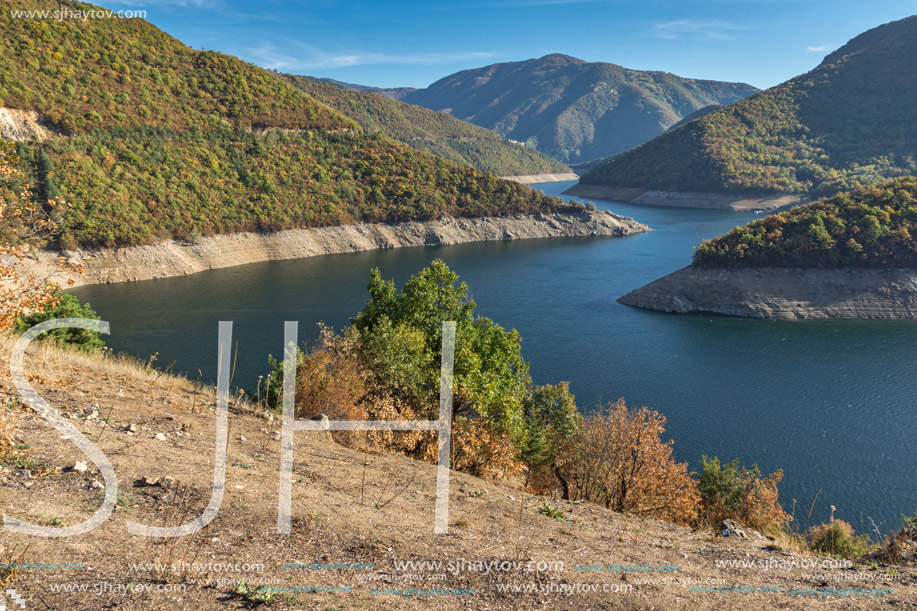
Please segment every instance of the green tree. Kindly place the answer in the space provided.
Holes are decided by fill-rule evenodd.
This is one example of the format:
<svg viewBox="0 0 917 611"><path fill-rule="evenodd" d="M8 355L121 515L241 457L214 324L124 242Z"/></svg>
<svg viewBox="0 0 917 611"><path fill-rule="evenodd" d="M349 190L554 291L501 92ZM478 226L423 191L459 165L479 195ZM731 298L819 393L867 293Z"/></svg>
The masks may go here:
<svg viewBox="0 0 917 611"><path fill-rule="evenodd" d="M468 298L468 286L441 260L437 259L406 282L401 292L397 291L393 282L383 280L379 269L373 269L367 290L371 294L362 312L350 320L358 333L360 349L381 385L392 390L396 396L410 405L414 412L434 420L437 415L443 321L454 321L456 325L453 408L455 418L482 419L490 432L509 435L514 441L522 441L524 434L524 404L531 391L529 367L521 355L521 338L515 330L506 331L488 318L474 316L475 303Z"/></svg>
<svg viewBox="0 0 917 611"><path fill-rule="evenodd" d="M82 305L77 298L62 291L54 296L56 305L35 313L22 316L17 320L15 329L20 332L26 331L33 326L45 321L60 318L85 318L98 320L100 318L88 303ZM72 328L54 329L44 335L63 345L73 347L85 352L96 352L105 346L104 341L97 332L84 329Z"/></svg>
<svg viewBox="0 0 917 611"><path fill-rule="evenodd" d="M527 476L529 481L549 472L553 478L556 459L563 443L573 438L578 431L583 417L577 409L574 396L569 390L569 382L561 382L555 385L537 386L524 405L526 435L520 450L521 457L527 467Z"/></svg>

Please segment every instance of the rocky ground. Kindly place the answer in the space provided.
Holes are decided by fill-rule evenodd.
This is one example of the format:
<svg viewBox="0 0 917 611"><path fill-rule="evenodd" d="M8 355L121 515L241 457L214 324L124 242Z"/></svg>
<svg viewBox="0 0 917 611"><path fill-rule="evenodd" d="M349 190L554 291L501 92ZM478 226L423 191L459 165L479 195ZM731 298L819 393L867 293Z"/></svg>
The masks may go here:
<svg viewBox="0 0 917 611"><path fill-rule="evenodd" d="M698 609L917 609L917 562L894 566L861 562L844 568L838 560L812 556L750 531L727 536L612 512L593 505L530 496L514 486L451 473L448 534L433 534L436 467L397 456L368 454L339 445L322 433L296 432L291 534L278 534L279 420L240 400L232 401L225 495L217 517L200 533L164 542L127 533L127 521L168 527L200 516L210 497L215 443L214 391L122 360L83 357L36 345L26 363L28 379L41 395L105 453L118 475L118 504L109 519L90 533L66 538L33 537L2 531L0 539L0 571L8 609L14 609L10 589L31 609L244 609L264 603L271 609ZM2 374L0 505L5 515L51 528L76 524L90 517L103 502L102 479L90 460L18 400L8 373ZM12 340L1 337L0 360L7 364Z"/></svg>

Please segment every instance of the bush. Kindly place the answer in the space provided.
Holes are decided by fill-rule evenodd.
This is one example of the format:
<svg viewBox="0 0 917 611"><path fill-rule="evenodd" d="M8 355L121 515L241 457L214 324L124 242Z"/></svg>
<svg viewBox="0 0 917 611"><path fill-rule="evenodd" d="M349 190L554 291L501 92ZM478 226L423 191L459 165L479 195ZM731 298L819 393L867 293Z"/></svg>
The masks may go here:
<svg viewBox="0 0 917 611"><path fill-rule="evenodd" d="M538 386L524 404L526 435L520 449L520 458L527 468L526 479L527 485L535 490L545 491L556 488L560 483L555 473L559 448L576 435L582 420L582 416L577 409L574 396L569 390L569 383L562 382L556 385Z"/></svg>
<svg viewBox="0 0 917 611"><path fill-rule="evenodd" d="M813 528L810 535L810 548L814 551L838 556L849 559L859 558L866 553L869 543L869 535L854 536L854 530L849 524L841 520L834 519L829 524L822 524Z"/></svg>
<svg viewBox="0 0 917 611"><path fill-rule="evenodd" d="M710 459L703 455L701 459L702 470L698 484L701 500L700 522L706 525L715 525L726 519L734 520L747 527L763 531L782 531L791 518L782 509L779 503L777 486L783 475L780 470L764 478L756 464L750 471L741 466L738 458L723 466L717 457Z"/></svg>
<svg viewBox="0 0 917 611"><path fill-rule="evenodd" d="M14 328L20 332L24 332L33 326L45 321L60 318L78 318L99 319L98 315L88 304L81 304L77 298L67 293L61 291L54 295L52 306L38 312L19 317ZM85 352L96 352L105 346L104 341L97 332L84 329L65 328L49 331L42 335L62 345L72 347Z"/></svg>
<svg viewBox="0 0 917 611"><path fill-rule="evenodd" d="M672 441L664 442L659 437L664 431L665 418L657 412L644 408L630 412L622 399L585 419L578 434L566 445L559 461L558 474L572 498L578 498L603 505L616 511L650 516L686 524L696 519L700 499L696 483L689 475L686 463L676 463L672 456Z"/></svg>

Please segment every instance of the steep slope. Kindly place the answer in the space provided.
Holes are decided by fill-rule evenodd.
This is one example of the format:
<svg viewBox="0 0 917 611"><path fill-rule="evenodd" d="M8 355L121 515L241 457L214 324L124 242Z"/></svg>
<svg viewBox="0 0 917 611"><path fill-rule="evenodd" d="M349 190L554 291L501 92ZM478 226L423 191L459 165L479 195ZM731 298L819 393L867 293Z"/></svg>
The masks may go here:
<svg viewBox="0 0 917 611"><path fill-rule="evenodd" d="M53 1L0 2L0 105L17 111L3 116L33 116L49 128L50 137L17 128L24 176L42 198L62 195L73 205L62 216L61 246L119 246L239 231L261 231L342 224L361 220L384 221L428 220L444 215L469 217L562 210L561 200L407 147L381 134L364 135L357 123L319 102L281 76L219 53L194 51L141 19L58 19L45 15L17 16L14 11L54 11L59 5ZM69 3L70 10L105 10L86 4ZM24 184L0 184L15 192Z"/></svg>
<svg viewBox="0 0 917 611"><path fill-rule="evenodd" d="M45 0L1 0L0 5L0 107L36 110L46 123L66 133L84 133L98 128L156 126L179 129L232 127L241 128L335 129L356 127L352 121L322 105L268 71L220 53L195 51L142 19L56 19L21 15L26 11L58 10L58 3ZM69 10L104 10L89 4L68 3Z"/></svg>
<svg viewBox="0 0 917 611"><path fill-rule="evenodd" d="M537 59L493 65L457 73L439 80L427 88L412 92L402 98L406 102L441 111L495 131L505 137L522 142L567 163L582 162L619 153L654 137L688 114L710 104L729 104L758 90L746 84L686 79L668 73L630 70L610 63L589 63L566 55L554 54Z"/></svg>
<svg viewBox="0 0 917 611"><path fill-rule="evenodd" d="M378 131L416 148L456 162L474 166L480 170L503 176L571 172L567 166L532 149L506 141L494 132L444 114L384 97L377 92L343 88L333 83L300 76L290 76L290 81L314 98L357 122L368 132Z"/></svg>
<svg viewBox="0 0 917 611"><path fill-rule="evenodd" d="M118 508L88 537L38 537L4 532L5 564L32 564L33 570L4 571L5 585L21 594L28 609L148 611L152 609L214 611L255 609L485 609L504 611L547 609L721 609L762 610L875 609L880 596L864 595L871 588L889 588L880 599L890 607L905 609L917 599L915 544L903 540L894 582L882 580L887 568L858 563L852 570L827 569L839 562L781 547L757 533L723 537L586 503L534 496L510 481L496 482L450 471L449 534L433 535L437 467L395 454L369 454L337 444L324 432L296 432L293 472L291 533L277 534L277 483L281 455L280 420L239 400L232 407L227 447L225 498L216 517L204 531L176 539L172 548L127 533L127 523L173 526L201 515L212 495L216 391L117 357L98 359L42 345L39 354L25 356L30 384L94 442L111 462L119 481ZM103 495L92 482L103 480L92 463L84 473L69 468L88 458L21 403L6 372L0 379L9 449L0 465L0 499L6 515L41 524L77 525L98 511ZM0 335L0 357L8 362L13 339ZM257 589L273 602L262 606L250 592ZM870 584L855 583L859 596L850 591L850 574ZM800 566L826 567L813 575ZM16 461L29 469L27 480ZM558 513L545 516L545 505Z"/></svg>
<svg viewBox="0 0 917 611"><path fill-rule="evenodd" d="M794 79L671 130L640 147L617 156L582 176L581 184L669 191L748 194L798 193L820 195L917 171L917 104L917 81L912 76L917 70L917 17L911 17L869 30L827 57L817 68Z"/></svg>

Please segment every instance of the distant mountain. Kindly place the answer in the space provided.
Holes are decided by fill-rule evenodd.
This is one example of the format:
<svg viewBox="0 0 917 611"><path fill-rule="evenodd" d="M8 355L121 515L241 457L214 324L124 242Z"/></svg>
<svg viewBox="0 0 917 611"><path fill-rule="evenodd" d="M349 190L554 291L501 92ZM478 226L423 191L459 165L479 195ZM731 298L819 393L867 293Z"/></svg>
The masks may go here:
<svg viewBox="0 0 917 611"><path fill-rule="evenodd" d="M336 81L289 75L290 81L313 98L359 123L368 132L380 132L420 150L502 176L511 176L571 172L570 168L558 161L527 147L507 141L494 132L445 114L391 99L370 91L343 87Z"/></svg>
<svg viewBox="0 0 917 611"><path fill-rule="evenodd" d="M408 94L417 90L417 88L409 87L385 88L355 84L328 78L313 78L313 80L334 85L341 88L350 89L358 91L378 94L394 100L399 100Z"/></svg>
<svg viewBox="0 0 917 611"><path fill-rule="evenodd" d="M723 106L722 104L711 104L693 112L668 128L667 131L674 129L691 121L701 118Z"/></svg>
<svg viewBox="0 0 917 611"><path fill-rule="evenodd" d="M743 98L759 90L747 84L689 79L662 72L630 70L611 63L590 63L566 55L554 54L537 59L492 65L454 74L404 96L403 101L447 113L516 140L567 163L578 163L611 156L647 141L692 112L711 104L727 104Z"/></svg>
<svg viewBox="0 0 917 611"><path fill-rule="evenodd" d="M914 16L869 30L826 57L814 70L672 130L637 148L609 160L584 175L575 189L598 186L704 193L739 193L824 195L917 171L917 26Z"/></svg>

